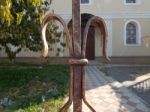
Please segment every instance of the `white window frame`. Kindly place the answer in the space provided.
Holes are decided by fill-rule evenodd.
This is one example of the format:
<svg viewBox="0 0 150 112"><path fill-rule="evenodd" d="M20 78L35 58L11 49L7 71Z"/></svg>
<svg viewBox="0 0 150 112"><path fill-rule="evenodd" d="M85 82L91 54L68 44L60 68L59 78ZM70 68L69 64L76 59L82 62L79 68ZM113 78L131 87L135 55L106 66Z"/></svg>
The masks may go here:
<svg viewBox="0 0 150 112"><path fill-rule="evenodd" d="M92 0L89 0L89 3L82 3L80 2L81 5L91 5L92 4Z"/></svg>
<svg viewBox="0 0 150 112"><path fill-rule="evenodd" d="M124 5L140 5L141 4L141 0L136 0L136 3L127 3L126 0L124 0Z"/></svg>
<svg viewBox="0 0 150 112"><path fill-rule="evenodd" d="M141 46L141 26L139 22L136 20L132 19L130 20L129 20L125 23L124 28L124 46ZM126 28L128 23L129 23L132 22L136 24L136 31L137 33L136 36L137 34L136 41L138 43L134 44L129 44L126 42L127 34L126 36L127 31Z"/></svg>

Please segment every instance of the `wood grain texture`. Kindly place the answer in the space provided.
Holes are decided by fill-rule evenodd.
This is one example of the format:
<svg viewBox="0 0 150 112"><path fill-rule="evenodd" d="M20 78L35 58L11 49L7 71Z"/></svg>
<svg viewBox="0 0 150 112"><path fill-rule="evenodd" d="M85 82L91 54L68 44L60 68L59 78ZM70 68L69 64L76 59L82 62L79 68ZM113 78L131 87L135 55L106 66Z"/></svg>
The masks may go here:
<svg viewBox="0 0 150 112"><path fill-rule="evenodd" d="M84 33L83 43L82 52L83 57L85 57L86 44L87 40L88 31L91 25L94 26L98 26L98 28L99 28L102 35L102 37L103 43L102 41L103 47L103 55L107 61L111 61L110 60L108 57L107 53L108 35L106 26L105 21L101 18L97 16L94 16L90 19L89 20L86 25Z"/></svg>
<svg viewBox="0 0 150 112"><path fill-rule="evenodd" d="M42 23L42 29L41 27L42 32L41 30L42 34L42 36L41 36L44 47L43 52L43 57L46 57L48 54L48 44L46 40L46 34L45 36L47 26L50 21L54 21L55 20L59 21L62 25L64 29L64 31L66 34L67 47L69 48L69 55L72 56L73 55L72 42L72 37L71 37L67 26L64 20L58 15L49 13L48 15L47 13L47 15L44 19Z"/></svg>
<svg viewBox="0 0 150 112"><path fill-rule="evenodd" d="M77 58L81 58L81 22L80 18L81 20L80 11L80 0L72 0L72 14L73 26L72 30L73 29L73 46L74 54L73 52L74 56L72 57ZM74 65L73 74L74 72L73 88L73 112L82 112L82 74L81 69L82 71L82 66L80 65Z"/></svg>
<svg viewBox="0 0 150 112"><path fill-rule="evenodd" d="M48 45L46 39L45 32L49 21L56 20L60 22L63 25L65 33L66 33L67 37L67 43L69 50L69 54L72 59L69 59L68 62L70 65L70 71L69 90L69 98L66 104L61 108L59 112L66 112L71 105L73 101L73 112L82 112L82 99L84 102L89 108L92 112L96 112L86 99L85 94L86 87L85 72L85 65L88 64L88 60L86 59L85 58L86 47L88 31L91 25L95 26L96 25L99 27L102 34L103 46L103 54L106 59L109 60L106 50L107 48L107 40L108 38L106 26L104 21L102 18L95 16L94 16L91 18L89 20L86 25L83 37L83 39L81 39L81 23L80 4L80 0L72 0L72 30L71 37L69 31L65 22L61 17L55 14L48 14L44 19L42 25L42 40L44 45L43 56L46 56L48 53ZM82 45L80 44L83 43Z"/></svg>

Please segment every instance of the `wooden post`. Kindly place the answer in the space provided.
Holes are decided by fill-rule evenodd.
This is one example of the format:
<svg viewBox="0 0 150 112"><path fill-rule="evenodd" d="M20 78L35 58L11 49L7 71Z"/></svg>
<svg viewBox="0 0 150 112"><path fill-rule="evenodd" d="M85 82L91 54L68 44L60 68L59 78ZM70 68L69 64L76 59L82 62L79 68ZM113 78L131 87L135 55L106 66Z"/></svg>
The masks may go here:
<svg viewBox="0 0 150 112"><path fill-rule="evenodd" d="M89 108L92 112L96 112L86 99L85 94L86 87L85 72L85 67L87 63L88 65L88 61L85 57L86 48L87 36L89 28L92 23L97 24L102 32L103 36L103 54L107 60L109 60L107 56L106 48L107 44L107 31L105 23L102 18L94 16L88 21L85 28L84 35L83 39L81 41L81 23L80 4L80 0L72 0L72 36L69 35L71 35L64 20L58 15L54 14L48 14L44 19L42 25L42 40L44 47L43 51L43 55L44 57L47 56L48 52L48 45L46 39L46 34L45 36L46 28L47 26L49 21L56 20L60 22L63 26L66 34L67 39L67 43L69 50L70 57L73 59L69 59L68 63L70 64L70 72L69 91L69 98L67 102L59 111L60 112L66 112L71 105L73 101L73 112L82 112L82 100ZM83 43L83 45L80 44Z"/></svg>
<svg viewBox="0 0 150 112"><path fill-rule="evenodd" d="M81 23L80 8L80 0L72 0L72 14L73 30L73 46L74 54L74 58L80 59L81 57ZM82 66L80 65L74 65L73 70L73 75L74 73L73 78L74 76L73 83L73 112L82 112L82 72L81 74Z"/></svg>

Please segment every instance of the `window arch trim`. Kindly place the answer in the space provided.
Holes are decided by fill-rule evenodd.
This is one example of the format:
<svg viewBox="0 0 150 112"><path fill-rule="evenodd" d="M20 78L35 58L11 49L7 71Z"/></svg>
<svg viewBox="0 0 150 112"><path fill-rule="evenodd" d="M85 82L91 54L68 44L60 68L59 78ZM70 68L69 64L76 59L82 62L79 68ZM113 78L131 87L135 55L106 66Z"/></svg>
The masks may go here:
<svg viewBox="0 0 150 112"><path fill-rule="evenodd" d="M127 1L126 0L122 0L124 1L124 5L140 5L141 4L141 0L136 0L136 3L127 3Z"/></svg>
<svg viewBox="0 0 150 112"><path fill-rule="evenodd" d="M89 0L89 3L80 3L80 5L91 5L92 4L92 0Z"/></svg>
<svg viewBox="0 0 150 112"><path fill-rule="evenodd" d="M124 45L127 46L141 46L141 26L139 22L139 21L132 19L130 20L129 20L125 23L124 28ZM127 34L126 36L127 32L127 26L129 23L133 23L131 22L135 23L136 27L136 44L128 44L126 40L127 38Z"/></svg>

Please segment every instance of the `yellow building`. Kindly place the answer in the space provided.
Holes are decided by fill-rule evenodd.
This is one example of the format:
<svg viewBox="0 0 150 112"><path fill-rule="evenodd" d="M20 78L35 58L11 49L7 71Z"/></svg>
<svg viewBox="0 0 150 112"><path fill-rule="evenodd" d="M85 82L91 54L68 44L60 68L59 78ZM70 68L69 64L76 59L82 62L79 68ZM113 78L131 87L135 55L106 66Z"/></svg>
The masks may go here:
<svg viewBox="0 0 150 112"><path fill-rule="evenodd" d="M148 0L81 0L81 12L83 16L85 18L91 15L95 15L100 17L104 19L107 27L109 39L108 40L108 55L111 57L119 57L140 56L150 56L150 47L149 49L150 40L145 38L150 37L150 5L149 7L150 1ZM53 0L52 4L51 9L53 9L55 13L60 15L64 19L68 24L71 19L72 15L72 5L71 0ZM91 31L90 37L93 38L89 43L91 48L89 48L89 52L87 50L87 54L89 53L92 58L101 56L101 39L97 36L101 35L95 27L95 30ZM40 53L35 53L28 51L24 51L19 54L18 53L18 57L32 57L30 56L36 57L40 56ZM64 53L60 53L62 57L68 56L67 49ZM6 55L2 51L0 54L2 57ZM53 56L55 55L51 54L49 55Z"/></svg>

